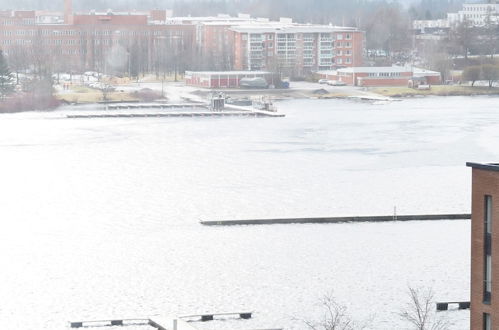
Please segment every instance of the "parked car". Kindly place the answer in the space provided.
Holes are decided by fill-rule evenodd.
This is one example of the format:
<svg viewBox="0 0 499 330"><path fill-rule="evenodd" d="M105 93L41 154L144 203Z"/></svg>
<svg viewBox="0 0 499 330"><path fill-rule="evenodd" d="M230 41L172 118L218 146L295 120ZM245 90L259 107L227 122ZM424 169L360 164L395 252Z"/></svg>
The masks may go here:
<svg viewBox="0 0 499 330"><path fill-rule="evenodd" d="M329 86L346 86L346 83L342 81L336 80L328 80L327 83Z"/></svg>
<svg viewBox="0 0 499 330"><path fill-rule="evenodd" d="M255 88L264 89L268 88L268 84L266 80L264 78L258 77L254 77L256 78L242 78L239 83L241 88Z"/></svg>
<svg viewBox="0 0 499 330"><path fill-rule="evenodd" d="M318 82L320 84L327 84L328 82L328 80L326 79L319 79Z"/></svg>

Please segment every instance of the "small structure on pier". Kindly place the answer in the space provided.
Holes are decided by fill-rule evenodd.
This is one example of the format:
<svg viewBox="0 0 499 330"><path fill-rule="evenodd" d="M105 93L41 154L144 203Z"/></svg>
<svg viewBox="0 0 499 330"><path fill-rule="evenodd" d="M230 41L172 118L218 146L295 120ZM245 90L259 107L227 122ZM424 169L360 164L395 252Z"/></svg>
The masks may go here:
<svg viewBox="0 0 499 330"><path fill-rule="evenodd" d="M212 96L210 103L210 109L213 111L223 111L225 107L225 97L223 93L219 93L217 94Z"/></svg>

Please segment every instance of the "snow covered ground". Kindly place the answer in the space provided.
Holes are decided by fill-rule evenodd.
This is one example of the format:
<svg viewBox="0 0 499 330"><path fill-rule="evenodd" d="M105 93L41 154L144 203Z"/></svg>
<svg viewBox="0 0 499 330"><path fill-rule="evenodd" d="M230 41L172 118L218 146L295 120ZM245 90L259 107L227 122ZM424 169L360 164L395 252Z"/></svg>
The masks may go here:
<svg viewBox="0 0 499 330"><path fill-rule="evenodd" d="M470 211L470 169L465 167L465 161L493 161L499 159L499 122L496 97L411 99L383 105L341 100L297 100L278 103L286 118L180 118L64 119L62 115L72 110L0 115L0 151L2 158L0 201L0 263L2 267L0 286L0 329L65 329L69 320L147 317L153 315L254 310L254 318L246 321L223 321L202 324L203 329L246 329L269 328L305 329L297 319L314 319L321 310L314 303L331 289L356 321L372 318L369 330L408 329L396 315L407 299L407 286L433 287L437 300L467 300L469 296L469 221L451 221L369 224L244 226L211 229L198 224L199 220L315 216L391 214L395 205L399 214L420 213L465 213ZM466 329L469 316L468 311L451 311L444 314L454 330Z"/></svg>

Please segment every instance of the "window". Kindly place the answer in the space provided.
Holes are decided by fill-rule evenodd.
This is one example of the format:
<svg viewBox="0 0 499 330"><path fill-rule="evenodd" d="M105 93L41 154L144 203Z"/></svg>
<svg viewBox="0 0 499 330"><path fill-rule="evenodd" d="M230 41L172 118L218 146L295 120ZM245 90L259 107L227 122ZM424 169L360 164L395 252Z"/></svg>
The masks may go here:
<svg viewBox="0 0 499 330"><path fill-rule="evenodd" d="M484 197L484 285L483 302L490 305L491 297L491 290L492 268L491 246L492 244L491 240L492 224L492 196L486 194Z"/></svg>
<svg viewBox="0 0 499 330"><path fill-rule="evenodd" d="M483 330L490 330L492 329L491 325L491 321L490 314L488 313L484 313L483 316Z"/></svg>
<svg viewBox="0 0 499 330"><path fill-rule="evenodd" d="M492 196L488 195L486 195L485 198L485 218L484 216L485 224L485 231L487 234L491 234L492 224Z"/></svg>

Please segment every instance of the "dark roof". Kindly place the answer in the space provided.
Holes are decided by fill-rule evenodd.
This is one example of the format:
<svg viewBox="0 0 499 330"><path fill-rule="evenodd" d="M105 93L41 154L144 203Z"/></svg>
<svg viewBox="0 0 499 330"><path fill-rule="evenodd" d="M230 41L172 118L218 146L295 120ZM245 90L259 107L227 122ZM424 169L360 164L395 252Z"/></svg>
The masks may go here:
<svg viewBox="0 0 499 330"><path fill-rule="evenodd" d="M478 169L493 171L499 171L499 163L478 163L468 162L467 161L466 166Z"/></svg>

